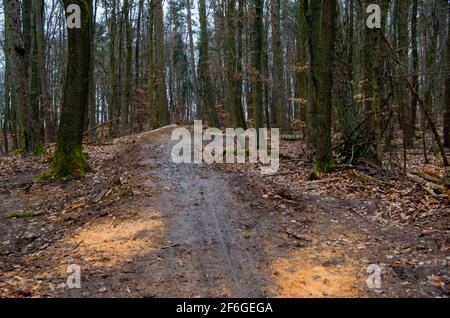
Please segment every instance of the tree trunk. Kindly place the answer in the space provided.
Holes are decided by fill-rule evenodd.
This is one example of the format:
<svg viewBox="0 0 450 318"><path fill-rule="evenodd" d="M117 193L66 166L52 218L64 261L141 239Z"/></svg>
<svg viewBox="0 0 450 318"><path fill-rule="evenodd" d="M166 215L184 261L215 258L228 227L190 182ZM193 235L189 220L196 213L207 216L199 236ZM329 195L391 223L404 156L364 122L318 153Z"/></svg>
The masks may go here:
<svg viewBox="0 0 450 318"><path fill-rule="evenodd" d="M197 74L197 70L195 60L195 55L194 44L191 11L192 0L188 0L186 5L187 9L187 24L188 28L189 46L189 56L190 66L192 74L193 87L194 91L194 95L197 111L197 119L205 119L204 116L205 111L202 108L199 90L199 86Z"/></svg>
<svg viewBox="0 0 450 318"><path fill-rule="evenodd" d="M409 126L411 122L410 117L410 108L408 104L409 97L402 81L399 77L395 82L395 95L397 100L399 117L400 119L400 125L402 130L404 143L405 147L410 148L413 146L413 136L410 135L412 130ZM395 28L398 52L406 58L408 55L408 1L396 1L394 12ZM416 37L416 34L412 35Z"/></svg>
<svg viewBox="0 0 450 318"><path fill-rule="evenodd" d="M52 165L51 170L42 176L43 179L64 178L76 178L84 176L88 172L92 170L86 161L82 149L82 141L86 110L89 104L89 74L91 51L91 43L90 39L91 35L92 17L92 0L64 0L65 10L71 4L76 4L80 6L81 10L81 28L76 28L68 29L68 60L63 102L57 143Z"/></svg>
<svg viewBox="0 0 450 318"><path fill-rule="evenodd" d="M244 0L239 0L238 3L237 30L236 38L237 44L236 70L235 85L235 102L237 121L237 127L246 128L246 123L243 105L242 99L243 93L243 76L242 72L243 68L242 66L243 52L243 31L244 9Z"/></svg>
<svg viewBox="0 0 450 318"><path fill-rule="evenodd" d="M445 84L446 104L444 116L444 143L447 148L450 148L450 75L447 70L446 80ZM448 12L449 10L448 19L448 23L447 44L447 63L450 63L450 2L448 5Z"/></svg>
<svg viewBox="0 0 450 318"><path fill-rule="evenodd" d="M264 7L264 0L254 0L254 9L255 15L253 23L253 68L254 72L253 79L253 109L254 113L253 117L254 121L254 128L258 130L264 126L263 89L263 81L262 77L263 71L263 39L264 27L263 23L264 13L263 11ZM261 142L258 138L258 147Z"/></svg>
<svg viewBox="0 0 450 318"><path fill-rule="evenodd" d="M131 11L132 1L128 0L124 0L123 13L125 21L126 47L126 62L124 96L124 102L121 109L121 133L126 135L129 131L129 117L132 101L131 95L132 83L132 57L133 59L132 52L133 54L132 45L132 27L130 21L130 17Z"/></svg>
<svg viewBox="0 0 450 318"><path fill-rule="evenodd" d="M283 67L283 55L282 51L280 14L281 8L281 4L280 0L271 0L271 15L272 37L273 65L272 63L272 76L273 80L272 87L272 101L271 106L272 126L281 129L284 134L289 132L288 126L286 102L284 99L285 94L284 90Z"/></svg>
<svg viewBox="0 0 450 318"><path fill-rule="evenodd" d="M139 132L143 130L143 123L142 118L143 112L142 110L141 77L141 31L142 19L144 7L144 0L139 0L139 4L136 31L137 32L136 36L135 59L135 80L134 95L135 93L134 105L131 118L138 121L137 123L137 128ZM134 127L132 126L132 127L134 131Z"/></svg>
<svg viewBox="0 0 450 318"><path fill-rule="evenodd" d="M6 157L9 152L8 134L9 130L8 128L10 119L10 81L9 68L8 55L6 50L5 52L5 61L4 82L3 99L4 107L3 130L3 147L4 151L3 152ZM5 47L9 47L7 43L5 43ZM7 39L6 35L4 39Z"/></svg>
<svg viewBox="0 0 450 318"><path fill-rule="evenodd" d="M418 0L413 0L412 8L411 29L411 35L412 65L412 83L415 89L418 90L419 84L419 59L417 39L418 34L417 29ZM410 132L409 131L410 136L414 139L416 135L417 108L417 99L413 96L412 96L410 108L409 126Z"/></svg>
<svg viewBox="0 0 450 318"><path fill-rule="evenodd" d="M39 80L38 53L37 40L36 17L35 11L33 6L31 2L29 2L29 12L30 16L29 31L26 33L29 33L30 48L29 61L29 65L30 79L29 79L31 103L33 123L39 135L39 143L41 143L41 148L34 152L38 154L45 152L43 146L42 148L42 143L45 139L45 134L44 130L45 125L43 117L43 110L40 106L40 96L41 96ZM23 27L25 28L25 24Z"/></svg>
<svg viewBox="0 0 450 318"><path fill-rule="evenodd" d="M148 84L147 91L148 89L147 104L147 109L149 117L149 123L152 128L156 127L156 123L157 119L155 101L155 84L154 47L154 0L149 0L148 17L147 31L148 43L148 60L147 64L148 72Z"/></svg>
<svg viewBox="0 0 450 318"><path fill-rule="evenodd" d="M365 77L367 81L364 92L366 101L365 112L370 115L365 118L368 122L366 129L366 141L367 147L365 157L374 163L381 166L383 157L383 118L382 114L384 105L384 85L385 81L384 77L385 69L384 65L385 61L384 53L385 49L384 38L386 14L389 8L390 0L378 0L370 2L366 0L363 5L367 7L369 3L377 4L381 7L382 21L382 27L379 29L370 29L364 25L364 48L367 52L364 58L364 65Z"/></svg>
<svg viewBox="0 0 450 318"><path fill-rule="evenodd" d="M44 114L45 130L45 142L49 143L54 142L55 138L56 128L55 130L56 119L51 109L49 92L48 87L48 72L47 72L45 59L46 53L46 44L44 26L44 0L33 0L36 29L37 51L38 59L37 57L38 67L41 102Z"/></svg>
<svg viewBox="0 0 450 318"><path fill-rule="evenodd" d="M433 113L436 100L432 97L439 91L436 88L437 76L431 73L435 72L435 67L437 64L437 54L436 54L438 39L439 26L437 14L438 7L436 2L433 2L428 5L432 6L431 10L426 14L430 16L430 20L431 26L429 32L430 32L427 43L429 45L425 45L425 63L424 67L425 79L425 104L426 110L430 115Z"/></svg>
<svg viewBox="0 0 450 318"><path fill-rule="evenodd" d="M271 123L270 108L269 104L270 104L270 86L269 76L270 72L269 67L269 57L268 46L269 48L268 34L270 19L266 18L262 20L264 20L264 28L263 51L263 70L262 77L264 89L264 103L263 101L266 127L271 128L272 127Z"/></svg>
<svg viewBox="0 0 450 318"><path fill-rule="evenodd" d="M109 106L109 118L112 122L110 129L110 134L113 136L119 136L119 121L118 121L120 113L119 110L118 87L118 80L116 60L116 48L117 26L116 10L117 10L117 0L112 0L111 6L111 10L112 8L109 24L109 58L111 77L111 92Z"/></svg>
<svg viewBox="0 0 450 318"><path fill-rule="evenodd" d="M209 63L209 39L207 25L207 20L205 0L199 0L199 7L200 29L200 64L201 68L200 72L201 76L201 80L203 84L203 107L208 110L208 114L209 120L211 125L215 127L219 127L219 122L216 110L211 81Z"/></svg>
<svg viewBox="0 0 450 318"><path fill-rule="evenodd" d="M236 34L236 26L237 20L234 0L227 0L226 21L227 22L226 29L226 56L225 60L226 86L226 108L231 117L232 123L237 127L245 128L245 119L243 116L242 103L241 99L242 93L241 69L239 57L241 48L241 34Z"/></svg>
<svg viewBox="0 0 450 318"><path fill-rule="evenodd" d="M309 46L311 63L311 74L313 94L311 105L318 126L310 129L316 129L317 133L315 161L315 170L323 172L329 172L332 168L331 121L332 88L333 78L333 63L335 52L334 46L335 42L337 7L336 1L312 1L309 8L307 17L309 29Z"/></svg>
<svg viewBox="0 0 450 318"><path fill-rule="evenodd" d="M164 49L164 29L163 10L163 6L161 1L157 1L154 4L154 25L155 47L156 86L156 95L157 117L156 127L161 127L166 125L169 123L169 119L168 104L166 90L164 68L165 68L164 59L165 54Z"/></svg>
<svg viewBox="0 0 450 318"><path fill-rule="evenodd" d="M349 69L352 67L347 64L348 60L345 49L343 29L339 20L337 20L337 28L336 32L334 70L333 74L334 80L334 93L335 103L342 132L343 138L347 142L351 137L356 137L355 133L358 125L356 114L356 110L351 93ZM351 152L348 156L351 157Z"/></svg>
<svg viewBox="0 0 450 318"><path fill-rule="evenodd" d="M24 40L24 35L30 32L30 16L30 8L27 3L24 12L24 19L29 21L24 23L24 34L22 34L21 9L19 1L15 0L4 0L5 16L7 31L8 54L11 64L10 72L17 111L15 113L17 117L18 135L18 147L24 156L33 154L41 150L41 145L39 136L39 132L35 124L35 120L33 117L33 111L31 107L31 101L29 79L29 69L28 67L30 43Z"/></svg>
<svg viewBox="0 0 450 318"><path fill-rule="evenodd" d="M307 104L308 100L307 93L307 69L308 65L307 56L307 28L305 12L305 4L304 0L298 0L298 8L297 21L299 28L297 35L297 59L296 72L297 76L296 83L297 84L296 89L297 90L296 95L297 100L296 113L296 119L299 119L305 123L307 120Z"/></svg>
<svg viewBox="0 0 450 318"><path fill-rule="evenodd" d="M95 139L97 135L97 131L98 130L94 129L97 125L96 115L97 111L97 105L96 101L97 97L96 81L95 74L96 50L96 45L95 41L96 37L96 28L97 6L97 0L95 0L94 7L91 30L91 48L90 57L89 80L89 112L88 110L89 118L89 132L88 137L91 141Z"/></svg>

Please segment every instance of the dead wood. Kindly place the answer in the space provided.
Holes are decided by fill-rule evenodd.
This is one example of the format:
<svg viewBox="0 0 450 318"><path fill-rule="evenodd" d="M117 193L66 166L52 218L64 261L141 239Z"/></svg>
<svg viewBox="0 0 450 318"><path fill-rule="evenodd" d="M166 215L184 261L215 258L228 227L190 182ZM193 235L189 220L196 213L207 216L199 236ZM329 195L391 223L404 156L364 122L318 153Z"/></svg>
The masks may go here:
<svg viewBox="0 0 450 318"><path fill-rule="evenodd" d="M430 182L427 180L419 176L414 174L409 173L408 172L407 177L409 180L418 184L430 195L435 198L444 199L449 198L448 194L445 194L445 190L443 186Z"/></svg>
<svg viewBox="0 0 450 318"><path fill-rule="evenodd" d="M350 176L354 177L359 180L365 183L380 185L385 185L386 183L371 176L360 171L358 171L354 169L349 169L351 170L347 170L350 175Z"/></svg>
<svg viewBox="0 0 450 318"><path fill-rule="evenodd" d="M298 233L298 232L293 230L289 228L288 228L284 230L286 231L285 232L291 236L299 240L305 241L307 242L311 242L312 240L311 238L305 235Z"/></svg>

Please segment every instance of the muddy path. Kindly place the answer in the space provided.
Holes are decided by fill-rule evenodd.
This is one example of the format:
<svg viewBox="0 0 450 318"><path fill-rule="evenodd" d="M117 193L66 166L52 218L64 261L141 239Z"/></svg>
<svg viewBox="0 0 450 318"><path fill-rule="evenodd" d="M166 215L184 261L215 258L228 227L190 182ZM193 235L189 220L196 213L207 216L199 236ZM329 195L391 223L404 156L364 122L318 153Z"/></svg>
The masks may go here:
<svg viewBox="0 0 450 318"><path fill-rule="evenodd" d="M143 177L145 187L158 189L156 196L140 201L160 222L157 230L152 226L147 230L153 242L149 252L144 251L120 270L127 275L128 288L122 295L152 297L373 297L442 296L448 292L428 278L445 276L448 267L445 261L446 253L433 240L421 237L421 232L414 228L400 229L394 226L383 226L354 213L354 207L363 206L369 210L373 208L368 202L342 200L338 198L309 196L302 194L286 194L284 189L264 190L264 179L252 182L238 173L228 173L214 166L189 164L173 164L170 158L172 146L168 132L151 138L140 145L141 151L136 158L138 179ZM382 288L375 289L367 287L368 269L372 265L379 267L382 275ZM116 296L124 290L123 284L118 283L115 288L106 282L106 295ZM143 219L150 216L145 212Z"/></svg>
<svg viewBox="0 0 450 318"><path fill-rule="evenodd" d="M217 166L172 163L170 155L173 145L170 141L170 130L153 135L138 142L129 153L115 163L120 166L120 173L115 177L126 189L126 193L112 202L106 205L84 207L61 217L63 222L71 224L56 235L47 237L34 233L49 224L44 215L32 220L1 221L0 226L5 230L9 255L0 259L8 268L5 276L8 283L6 288L0 283L2 294L13 292L29 296L58 297L339 297L448 297L448 238L440 234L428 235L422 229L380 224L356 213L355 208L374 209L373 202L307 195L300 189L291 192L289 186L275 187L262 177L250 179L239 173L227 171ZM81 268L81 288L69 289L64 284L68 275L66 269L69 264L75 264ZM375 289L367 285L368 268L374 265L381 270L381 288ZM26 246L18 233L33 232L34 243L44 239L44 246L30 244ZM8 206L13 206L18 199L15 195L2 193ZM99 192L101 198L110 194L107 188ZM15 263L8 263L15 256Z"/></svg>
<svg viewBox="0 0 450 318"><path fill-rule="evenodd" d="M162 190L157 208L162 212L165 218L165 238L168 243L164 256L168 276L181 277L182 281L177 291L171 290L165 296L238 297L267 297L265 287L269 284L268 273L260 269L268 267L261 265L267 258L260 242L269 234L260 214L252 208L252 202L243 197L241 190L243 186L236 183L231 176L225 175L206 165L174 164L169 160L160 161L160 158L170 158L171 144L158 146L150 145L145 146L150 150L150 163L162 162L150 172L155 175ZM149 162L148 158L143 162Z"/></svg>
<svg viewBox="0 0 450 318"><path fill-rule="evenodd" d="M55 271L59 272L58 279L63 282L65 265L70 263L79 264L82 270L82 289L55 288L50 294L60 297L239 297L271 297L270 286L274 285L269 258L266 254L265 247L273 232L264 215L265 210L256 208L251 184L239 179L236 175L224 173L208 165L178 164L172 163L170 155L173 146L169 133L158 134L139 144L135 153L130 154L128 168L122 173L133 180L143 193L136 193L130 198L121 201L108 216L87 223L64 236L51 250L50 254L66 256L54 261Z"/></svg>

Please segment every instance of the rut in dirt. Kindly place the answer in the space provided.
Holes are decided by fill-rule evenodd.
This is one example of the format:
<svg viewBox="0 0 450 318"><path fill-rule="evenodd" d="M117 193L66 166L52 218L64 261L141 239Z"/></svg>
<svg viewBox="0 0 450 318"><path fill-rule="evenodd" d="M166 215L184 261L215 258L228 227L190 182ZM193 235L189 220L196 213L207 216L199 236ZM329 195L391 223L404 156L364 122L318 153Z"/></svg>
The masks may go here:
<svg viewBox="0 0 450 318"><path fill-rule="evenodd" d="M142 161L147 164L154 164L149 173L157 177L158 186L162 189L158 208L166 220L164 231L166 239L170 244L164 252L166 268L166 279L179 279L185 284L180 284L178 291L171 290L166 296L237 297L267 297L265 288L268 284L268 275L265 271L267 259L261 244L268 232L252 204L242 193L243 185L233 176L221 173L206 165L188 164L173 164L170 159L170 153L172 148L170 144L159 145L145 144L149 156Z"/></svg>

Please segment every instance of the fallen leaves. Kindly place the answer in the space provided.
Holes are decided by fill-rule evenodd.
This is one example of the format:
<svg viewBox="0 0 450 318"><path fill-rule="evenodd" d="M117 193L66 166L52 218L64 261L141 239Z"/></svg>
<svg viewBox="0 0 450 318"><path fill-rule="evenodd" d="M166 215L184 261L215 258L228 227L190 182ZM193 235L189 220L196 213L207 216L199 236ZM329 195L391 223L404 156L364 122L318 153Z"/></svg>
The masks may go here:
<svg viewBox="0 0 450 318"><path fill-rule="evenodd" d="M356 214L367 217L382 224L395 223L406 224L415 223L432 224L444 229L449 225L450 211L447 200L443 200L445 194L450 193L450 184L446 188L442 186L442 182L436 186L426 187L432 191L425 190L415 182L410 182L405 178L400 164L402 156L401 152L387 153L384 169L378 171L370 162L360 166L346 165L338 165L339 169L330 174L320 174L312 170L312 164L305 153L306 146L303 141L288 141L282 140L280 146L280 152L287 158L297 158L294 160L281 158L280 169L276 175L262 177L265 183L284 189L288 192L298 191L318 197L331 197L353 201L358 204L352 207ZM438 157L429 156L431 163L426 166L421 165L422 152L408 149L408 171L415 171L430 175L429 180L440 178L445 173ZM250 164L232 166L223 164L223 169L244 173L247 177L255 179L260 178L258 166ZM264 193L263 198L268 199L280 194ZM284 198L289 201L298 201L298 197Z"/></svg>
<svg viewBox="0 0 450 318"><path fill-rule="evenodd" d="M60 239L82 225L89 227L89 222L114 220L117 204L121 201L138 193L146 196L149 189L143 189L133 181L134 177L126 173L130 159L137 147L120 142L117 144L85 145L84 150L96 173L87 175L84 179L68 182L57 182L43 183L33 181L34 176L48 169L52 147L48 147L48 155L24 159L16 156L0 160L0 198L2 202L0 209L0 231L1 235L0 254L0 265L2 272L0 283L0 292L1 296L28 297L44 296L50 292L47 286L41 286L43 281L55 282L54 278L42 279L43 275L50 275L39 270L39 266L47 267L51 264L61 264L61 261L90 242L82 239L74 243L68 253L55 252L54 248ZM129 247L130 254L137 249ZM64 270L59 275L66 275Z"/></svg>

